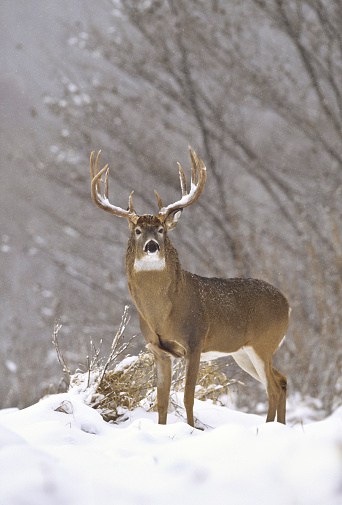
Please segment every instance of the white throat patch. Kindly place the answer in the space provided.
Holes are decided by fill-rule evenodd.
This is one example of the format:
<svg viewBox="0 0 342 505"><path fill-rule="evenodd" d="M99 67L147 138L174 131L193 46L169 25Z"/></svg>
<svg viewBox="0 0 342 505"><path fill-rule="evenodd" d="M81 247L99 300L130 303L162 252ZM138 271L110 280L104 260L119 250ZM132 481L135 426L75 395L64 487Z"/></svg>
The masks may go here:
<svg viewBox="0 0 342 505"><path fill-rule="evenodd" d="M160 271L165 269L165 258L160 256L159 254L148 254L139 259L135 259L134 265L134 269L136 272L147 271Z"/></svg>

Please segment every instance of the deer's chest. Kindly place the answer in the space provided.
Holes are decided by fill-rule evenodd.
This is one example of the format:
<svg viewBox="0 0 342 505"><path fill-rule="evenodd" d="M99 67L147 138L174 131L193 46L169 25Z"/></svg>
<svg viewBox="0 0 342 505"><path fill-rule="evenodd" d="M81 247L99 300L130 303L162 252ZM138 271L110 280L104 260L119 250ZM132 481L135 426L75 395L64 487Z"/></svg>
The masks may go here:
<svg viewBox="0 0 342 505"><path fill-rule="evenodd" d="M173 303L172 300L172 293L170 293L170 283L160 275L156 279L154 275L139 274L134 280L129 282L129 288L132 299L137 309L144 319L148 322L150 326L154 328L161 325L168 317L172 310Z"/></svg>

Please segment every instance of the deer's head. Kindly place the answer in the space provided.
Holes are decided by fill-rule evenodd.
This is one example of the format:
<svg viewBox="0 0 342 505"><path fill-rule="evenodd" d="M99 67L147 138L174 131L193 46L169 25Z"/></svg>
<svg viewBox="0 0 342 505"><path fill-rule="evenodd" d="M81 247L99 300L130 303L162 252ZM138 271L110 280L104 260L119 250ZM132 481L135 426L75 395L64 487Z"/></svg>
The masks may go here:
<svg viewBox="0 0 342 505"><path fill-rule="evenodd" d="M159 210L157 214L138 215L134 209L133 202L133 190L129 197L129 204L126 210L111 204L108 198L109 189L108 185L109 167L107 163L100 171L99 166L100 151L95 155L94 150L90 156L91 192L93 201L102 209L114 215L127 218L131 233L130 244L134 257L134 266L136 270L162 270L165 266L165 249L167 242L167 233L176 226L183 209L195 202L203 191L206 179L206 168L203 162L191 148L189 149L192 166L191 175L191 184L188 192L186 177L182 167L178 162L178 167L182 197L174 203L164 206L159 194L155 191ZM101 190L101 182L104 186L103 194ZM104 175L104 181L101 180Z"/></svg>

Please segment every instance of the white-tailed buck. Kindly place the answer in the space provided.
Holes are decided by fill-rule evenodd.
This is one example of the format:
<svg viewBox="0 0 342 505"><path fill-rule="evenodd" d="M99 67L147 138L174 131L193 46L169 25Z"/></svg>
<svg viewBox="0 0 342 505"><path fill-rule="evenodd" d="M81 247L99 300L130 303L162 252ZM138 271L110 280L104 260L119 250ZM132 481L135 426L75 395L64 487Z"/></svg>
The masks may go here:
<svg viewBox="0 0 342 505"><path fill-rule="evenodd" d="M168 232L176 226L183 209L196 202L203 191L206 179L206 166L190 147L190 154L192 165L191 184L189 189L182 166L178 164L182 196L179 200L165 207L155 191L159 209L156 215L138 215L133 208L133 191L130 195L128 210L112 205L108 199L108 164L99 170L99 155L92 152L90 157L91 193L94 202L105 211L128 220L130 232L126 257L126 267L130 294L139 313L141 329L149 348L154 352L157 371L157 395L159 423L166 424L172 371L172 357L186 358L186 377L184 399L188 423L194 427L193 407L195 387L201 358L207 360L230 354L239 366L265 386L269 401L267 421L274 421L276 414L278 422L285 423L286 399L286 377L273 367L272 358L287 331L289 316L289 305L283 294L273 286L261 280L249 278L205 278L181 269L177 252L169 240ZM102 175L104 188L101 192Z"/></svg>

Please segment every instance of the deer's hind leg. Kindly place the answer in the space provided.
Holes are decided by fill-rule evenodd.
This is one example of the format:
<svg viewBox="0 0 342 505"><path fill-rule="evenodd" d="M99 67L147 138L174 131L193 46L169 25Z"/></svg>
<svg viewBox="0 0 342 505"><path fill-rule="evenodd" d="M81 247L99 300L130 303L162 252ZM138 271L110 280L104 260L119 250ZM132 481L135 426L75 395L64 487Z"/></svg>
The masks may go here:
<svg viewBox="0 0 342 505"><path fill-rule="evenodd" d="M277 421L285 425L286 405L286 390L287 384L286 377L284 376L277 370L273 367L271 361L267 363L265 368L267 380L267 391L269 402L269 406L267 415L266 422L274 421L277 414Z"/></svg>
<svg viewBox="0 0 342 505"><path fill-rule="evenodd" d="M285 424L286 398L286 377L282 375L279 371L272 367L272 357L263 360L258 353L251 347L247 346L232 355L239 366L250 375L263 384L266 390L268 397L269 406L266 420L267 422L274 421L277 414L277 421Z"/></svg>
<svg viewBox="0 0 342 505"><path fill-rule="evenodd" d="M271 422L275 420L279 404L282 400L282 389L280 385L279 372L277 376L275 369L272 366L272 355L265 358L261 358L257 351L250 347L245 347L246 351L259 377L260 382L262 382L266 390L268 398L268 410L266 420L266 422ZM285 423L285 421L279 421Z"/></svg>
<svg viewBox="0 0 342 505"><path fill-rule="evenodd" d="M277 381L280 392L277 408L277 421L281 423L286 424L286 407L287 385L287 378L277 370L278 369L273 368L273 372Z"/></svg>

